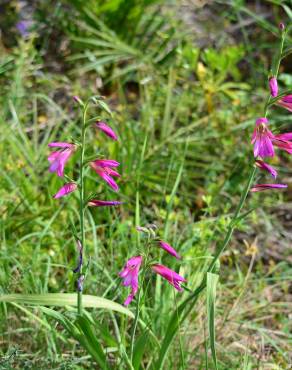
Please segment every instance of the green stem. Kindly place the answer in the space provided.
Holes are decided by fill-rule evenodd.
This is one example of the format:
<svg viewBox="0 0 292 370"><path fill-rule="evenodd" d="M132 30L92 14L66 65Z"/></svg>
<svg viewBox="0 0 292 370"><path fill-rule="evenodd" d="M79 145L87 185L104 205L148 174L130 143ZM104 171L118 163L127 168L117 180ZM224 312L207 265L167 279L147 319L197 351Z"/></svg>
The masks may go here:
<svg viewBox="0 0 292 370"><path fill-rule="evenodd" d="M279 51L279 57L277 62L277 66L275 70L275 76L277 79L278 75L280 66L283 50L285 38L285 32L282 32L281 39L281 41Z"/></svg>
<svg viewBox="0 0 292 370"><path fill-rule="evenodd" d="M83 249L83 254L84 256L85 244L85 238L84 217L84 213L85 209L84 200L85 189L84 176L84 164L85 144L86 122L86 115L88 107L88 103L86 103L83 108L82 121L81 141L80 162L80 182L79 186L80 198L79 197L80 205L80 212L79 210L80 224L81 242ZM77 306L78 308L78 314L82 316L82 288L78 292ZM83 266L81 265L79 270L78 279L82 279L82 270Z"/></svg>
<svg viewBox="0 0 292 370"><path fill-rule="evenodd" d="M283 32L281 36L281 41L279 49L279 57L277 63L277 65L275 71L274 77L276 78L278 77L280 65L282 57L284 44L285 38L285 32ZM266 102L264 112L264 117L266 118L267 116L269 104L271 99L271 95L269 95Z"/></svg>
<svg viewBox="0 0 292 370"><path fill-rule="evenodd" d="M253 181L256 172L256 168L254 165L250 174L247 183L243 192L241 196L240 201L237 207L233 217L230 222L228 228L227 233L223 242L216 252L214 257L208 269L208 272L211 272L220 256L228 244L232 236L236 223L236 221L243 207L248 194L252 185Z"/></svg>

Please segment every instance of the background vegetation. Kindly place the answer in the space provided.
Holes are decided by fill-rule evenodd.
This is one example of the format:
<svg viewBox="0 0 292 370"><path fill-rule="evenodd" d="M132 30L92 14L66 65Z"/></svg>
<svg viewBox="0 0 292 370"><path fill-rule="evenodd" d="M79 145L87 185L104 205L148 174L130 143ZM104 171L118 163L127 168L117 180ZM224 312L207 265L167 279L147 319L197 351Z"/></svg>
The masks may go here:
<svg viewBox="0 0 292 370"><path fill-rule="evenodd" d="M0 108L0 172L1 247L0 293L74 292L73 270L76 260L76 251L70 225L74 220L77 201L74 196L58 201L51 198L62 182L48 172L48 142L57 138L67 140L80 131L80 116L71 96L77 95L85 99L94 94L104 95L115 115L108 121L118 131L119 143L105 143L92 131L92 142L121 163L120 198L125 202L121 208L87 211L86 228L89 252L92 258L85 292L123 303L126 291L120 288L118 274L126 259L142 246L134 226L155 223L161 236L172 244L183 257L181 264L164 255L161 260L187 277L189 289L194 289L218 241L222 240L231 213L237 203L247 175L247 163L252 154L250 139L255 119L262 111L267 91L267 75L278 40L277 24L281 21L287 23L292 17L291 1L232 1L78 0L1 1L0 77L1 83ZM291 263L292 224L291 159L283 153L274 162L288 188L285 192L257 194L248 198L248 207L255 209L242 223L221 261L216 307L216 338L219 369L289 369L291 341L289 331ZM35 308L2 302L0 306L0 367L4 369L90 369L96 366L75 341L67 337L64 329ZM202 298L181 327L168 355L164 369L204 369L213 367L208 346L206 299ZM159 339L164 337L169 316L183 296L173 294L172 287L151 277L149 298L144 304L141 316ZM115 354L118 338L126 345L129 339L131 319L92 309L91 315L109 334L101 339L113 350L109 357L118 368L127 368ZM141 332L137 346L137 368L145 369L152 360L151 340ZM274 107L270 119L279 128L291 131L292 118L280 109ZM279 82L282 88L291 87L291 60L288 55L281 66ZM90 186L93 190L101 190L93 177ZM19 32L19 22L24 22L27 31ZM106 196L113 199L111 191Z"/></svg>

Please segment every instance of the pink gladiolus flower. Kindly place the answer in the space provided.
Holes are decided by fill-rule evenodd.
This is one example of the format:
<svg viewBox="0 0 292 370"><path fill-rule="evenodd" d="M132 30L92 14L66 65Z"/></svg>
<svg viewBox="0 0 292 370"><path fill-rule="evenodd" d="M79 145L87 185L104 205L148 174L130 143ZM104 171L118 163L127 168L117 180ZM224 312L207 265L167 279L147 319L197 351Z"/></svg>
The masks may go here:
<svg viewBox="0 0 292 370"><path fill-rule="evenodd" d="M178 259L181 259L181 256L177 253L175 249L167 243L161 240L159 242L159 246L166 251L166 252L175 257Z"/></svg>
<svg viewBox="0 0 292 370"><path fill-rule="evenodd" d="M120 176L119 173L113 170L109 167L101 167L95 163L99 161L94 161L90 163L90 165L100 177L104 179L104 181L106 181L113 190L118 191L119 189L119 187L111 176L115 176L118 177Z"/></svg>
<svg viewBox="0 0 292 370"><path fill-rule="evenodd" d="M116 134L115 133L106 123L102 122L96 122L96 124L97 128L104 132L107 136L114 140L116 140L118 139Z"/></svg>
<svg viewBox="0 0 292 370"><path fill-rule="evenodd" d="M104 159L100 160L96 160L92 162L96 165L94 166L104 167L102 168L107 167L117 167L121 164L120 163L114 160Z"/></svg>
<svg viewBox="0 0 292 370"><path fill-rule="evenodd" d="M253 187L252 187L250 191L252 192L256 192L268 190L273 189L278 189L287 188L287 185L285 184L257 184Z"/></svg>
<svg viewBox="0 0 292 370"><path fill-rule="evenodd" d="M272 96L272 97L276 97L278 94L278 85L276 77L275 78L274 76L269 79L269 84L270 92Z"/></svg>
<svg viewBox="0 0 292 370"><path fill-rule="evenodd" d="M88 205L91 206L95 207L112 206L116 206L121 204L124 202L116 201L110 201L96 200L92 200L88 202Z"/></svg>
<svg viewBox="0 0 292 370"><path fill-rule="evenodd" d="M256 125L252 138L252 144L254 144L254 155L255 157L259 156L263 158L266 157L273 157L274 155L274 150L272 142L272 140L274 136L270 130L267 127L268 119L263 117L256 120Z"/></svg>
<svg viewBox="0 0 292 370"><path fill-rule="evenodd" d="M292 112L292 95L287 95L283 97L276 101L276 104L284 108L285 108L291 112Z"/></svg>
<svg viewBox="0 0 292 370"><path fill-rule="evenodd" d="M283 140L276 138L274 139L273 140L273 144L277 147L289 153L290 154L292 154L292 143L286 140Z"/></svg>
<svg viewBox="0 0 292 370"><path fill-rule="evenodd" d="M151 267L154 272L160 275L165 279L179 291L181 291L183 290L181 286L179 285L183 282L186 282L186 280L181 276L174 271L170 269L165 266L159 264L155 264L151 266Z"/></svg>
<svg viewBox="0 0 292 370"><path fill-rule="evenodd" d="M277 172L274 168L263 161L261 160L256 160L255 163L258 168L268 171L272 176L272 177L276 178L277 176Z"/></svg>
<svg viewBox="0 0 292 370"><path fill-rule="evenodd" d="M288 132L290 133L284 133L275 135L275 138L279 140L282 140L287 141L292 140L292 132Z"/></svg>
<svg viewBox="0 0 292 370"><path fill-rule="evenodd" d="M282 149L291 154L292 154L292 141L291 143L292 137L292 133L290 132L291 133L286 133L274 135L273 144L281 149Z"/></svg>
<svg viewBox="0 0 292 370"><path fill-rule="evenodd" d="M129 259L123 269L119 274L120 277L124 279L123 284L125 286L131 286L131 291L129 295L126 299L124 303L125 306L129 305L138 291L138 277L139 271L142 261L142 256L136 256Z"/></svg>
<svg viewBox="0 0 292 370"><path fill-rule="evenodd" d="M77 185L76 183L68 183L61 187L60 189L54 196L55 199L65 196L72 192L76 190L78 186Z"/></svg>
<svg viewBox="0 0 292 370"><path fill-rule="evenodd" d="M63 142L53 142L48 144L49 147L57 147L62 149L59 151L53 152L49 155L48 159L51 163L49 170L51 172L56 172L58 176L63 177L64 175L64 168L66 163L70 157L74 152L76 149L76 145L74 144Z"/></svg>

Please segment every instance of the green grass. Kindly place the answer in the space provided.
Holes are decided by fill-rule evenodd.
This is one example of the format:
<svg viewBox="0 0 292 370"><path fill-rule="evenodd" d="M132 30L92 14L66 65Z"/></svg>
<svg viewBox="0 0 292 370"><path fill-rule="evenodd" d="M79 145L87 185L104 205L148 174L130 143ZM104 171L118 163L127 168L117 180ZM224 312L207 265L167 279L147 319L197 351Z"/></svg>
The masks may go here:
<svg viewBox="0 0 292 370"><path fill-rule="evenodd" d="M45 35L20 41L0 58L1 95L0 100L0 176L1 243L0 254L0 296L11 294L73 293L75 289L73 269L77 259L72 223L78 231L78 195L56 200L52 198L63 182L48 172L48 142L58 139L67 140L80 134L80 114L72 99L73 94L85 99L96 93L102 93L114 113L111 119L104 115L120 136L118 143L110 142L93 130L89 134L90 149L88 155L100 153L121 163L120 191L117 195L107 189L88 171L87 190L102 192L102 199L121 199L125 204L115 209L87 209L85 216L87 251L91 258L84 293L122 304L128 291L122 287L118 274L127 259L143 248L143 237L136 232L135 226L156 223L160 237L169 241L184 258L180 263L161 253L160 260L187 278L187 288L193 291L199 284L217 245L222 241L246 180L251 152L250 138L255 118L260 114L266 94L265 66L270 63L263 51L259 63L255 42L251 33L231 47L219 43L202 50L174 16L175 9L168 10L164 19L170 20L168 29L160 22L163 10L152 5L153 23L136 13L136 28L127 34L120 33L116 26L108 23L109 12L96 24L88 20L89 15L76 17L75 28L81 21L95 30L84 35L82 29L64 29L62 36L70 39L63 73L58 73L46 63L46 58L55 60L52 52L46 48ZM282 194L268 193L249 196L245 211L255 208L239 225L231 244L224 253L217 271L220 277L216 288L215 317L212 286L202 295L185 320L181 322L164 362L164 369L213 369L216 345L217 369L289 369L291 338L289 331L289 281L291 277L289 250L291 240L289 215L291 198L289 189ZM72 307L35 307L31 301L0 302L0 367L4 369L81 369L103 368L105 357L98 345L107 349L107 364L118 369L128 369L132 319L126 315L98 308L87 308L87 317L71 326L76 310ZM135 344L133 362L134 369L156 369L158 349L166 335L169 319L189 295L188 291L178 294L163 280L148 274ZM271 114L271 121L278 129L291 131L291 117L276 107ZM266 49L275 45L275 37L268 33L271 22L265 18L256 28ZM285 155L273 161L285 183L291 183L290 158ZM78 159L76 155L68 164L68 175L74 175ZM257 80L239 66L247 62L247 70L256 64ZM107 84L96 92L96 74ZM239 10L241 15L253 17L246 5ZM95 39L89 47L78 37ZM139 43L139 37L145 27L149 32ZM125 53L114 59L118 46ZM238 17L238 10L232 10L229 18ZM162 59L170 50L174 52L167 61ZM278 6L270 5L271 11L277 14ZM172 47L160 43L165 37ZM221 4L222 19L227 8ZM91 117L100 113L91 109ZM93 54L97 60L90 66ZM100 42L109 41L102 49ZM173 26L176 31L173 36L170 30ZM135 313L134 304L128 308Z"/></svg>

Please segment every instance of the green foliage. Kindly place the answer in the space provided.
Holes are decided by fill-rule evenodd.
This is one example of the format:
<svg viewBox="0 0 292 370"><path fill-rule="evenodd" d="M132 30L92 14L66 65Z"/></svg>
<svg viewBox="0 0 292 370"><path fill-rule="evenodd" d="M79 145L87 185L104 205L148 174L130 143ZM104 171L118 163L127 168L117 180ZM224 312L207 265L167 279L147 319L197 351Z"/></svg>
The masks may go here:
<svg viewBox="0 0 292 370"><path fill-rule="evenodd" d="M17 46L8 48L4 33L5 48L1 44L0 78L2 90L0 97L0 175L1 240L0 303L1 354L8 368L99 368L170 369L204 369L205 351L206 303L198 297L199 288L215 249L225 234L246 178L248 158L251 154L250 139L255 117L262 111L262 97L267 94L264 70L270 63L268 53L273 54L277 39L279 14L290 13L281 3L285 13L279 13L278 5L268 5L260 15L246 2L219 2L194 12L199 15L204 11L211 17L198 25L191 19L196 31L184 24L180 4L168 6L168 2L140 1L70 1L51 3L39 1L34 32L28 39L19 39ZM236 225L238 229L231 248L225 251L221 260L220 289L216 302L216 321L213 316L215 293L209 283L207 298L210 338L213 360L216 333L217 368L222 369L249 369L259 366L288 367L289 329L287 301L290 275L288 248L291 244L287 216L289 208L289 192L282 194L248 196L247 206ZM118 133L119 141L105 146L99 134L92 130L89 138L96 144L89 157L102 149L108 158L117 158L122 168L119 198L125 203L118 209L86 209L85 220L88 254L92 256L86 281L84 306L87 310L83 318L76 317L73 268L76 261L76 249L71 225L76 222L76 195L57 201L51 198L63 183L48 173L47 143L54 140L69 140L80 133L80 118L72 100L73 94L85 99L96 94L106 96L100 103L113 114L102 113L97 119L107 120ZM127 258L141 248L141 239L134 226L157 223L159 236L168 240L184 258L180 263L162 254L160 260L187 278L186 291L176 295L166 282L149 274L140 315L132 365L128 357L133 311L120 305L127 293L120 285L118 274ZM287 41L280 80L282 91L290 89L288 57L291 47ZM270 122L291 131L291 119L276 107L271 111ZM283 155L273 163L289 183L291 176L287 155ZM88 191L101 195L102 185L88 172ZM77 160L74 156L68 165L68 176L73 176ZM216 28L215 38L209 39L208 26ZM113 200L115 195L107 189L101 196ZM278 201L282 204L281 213L276 212ZM267 181L265 174L256 180ZM194 13L192 8L187 8L187 15ZM212 273L220 273L218 264ZM211 16L216 13L216 22Z"/></svg>

